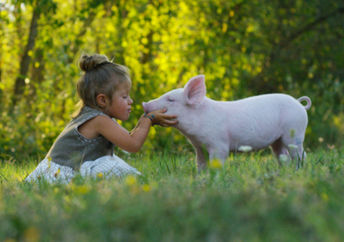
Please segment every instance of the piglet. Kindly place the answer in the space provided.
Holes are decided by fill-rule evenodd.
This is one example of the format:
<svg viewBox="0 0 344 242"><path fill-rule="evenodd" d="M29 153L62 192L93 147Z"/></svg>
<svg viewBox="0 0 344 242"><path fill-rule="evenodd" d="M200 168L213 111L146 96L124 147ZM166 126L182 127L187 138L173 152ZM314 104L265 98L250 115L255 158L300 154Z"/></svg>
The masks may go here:
<svg viewBox="0 0 344 242"><path fill-rule="evenodd" d="M231 151L239 151L243 148L256 150L271 146L281 165L281 160L300 159L304 160L306 155L303 148L303 144L308 120L306 110L310 108L311 104L310 98L305 96L297 99L285 94L268 94L250 97L244 99L233 101L216 101L206 97L206 92L205 79L204 75L199 75L190 79L183 88L176 89L166 93L160 97L143 104L144 111L147 113L158 109L167 108L166 114L174 115L178 115L178 124L174 126L183 133L190 141L195 148L198 167L199 171L206 166L207 159L218 159L224 162ZM206 158L203 150L205 148L210 156ZM302 100L308 103L304 106L301 104Z"/></svg>

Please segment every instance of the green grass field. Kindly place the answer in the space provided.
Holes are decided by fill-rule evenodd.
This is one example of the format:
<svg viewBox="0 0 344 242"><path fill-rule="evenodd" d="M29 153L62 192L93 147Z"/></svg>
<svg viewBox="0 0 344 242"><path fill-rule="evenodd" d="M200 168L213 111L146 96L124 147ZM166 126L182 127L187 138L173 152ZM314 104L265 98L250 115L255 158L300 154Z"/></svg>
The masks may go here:
<svg viewBox="0 0 344 242"><path fill-rule="evenodd" d="M297 171L294 164L279 167L273 156L268 152L231 155L224 167L214 166L197 175L193 153L177 155L166 152L160 154L148 155L142 154L130 156L122 156L127 162L140 170L144 174L137 178L130 176L122 180L115 179L105 180L100 177L95 180L84 180L78 177L70 185L27 184L21 181L35 166L35 162L19 165L9 162L1 163L0 168L0 241L341 241L344 237L344 164L343 149L335 149L309 152L307 163Z"/></svg>

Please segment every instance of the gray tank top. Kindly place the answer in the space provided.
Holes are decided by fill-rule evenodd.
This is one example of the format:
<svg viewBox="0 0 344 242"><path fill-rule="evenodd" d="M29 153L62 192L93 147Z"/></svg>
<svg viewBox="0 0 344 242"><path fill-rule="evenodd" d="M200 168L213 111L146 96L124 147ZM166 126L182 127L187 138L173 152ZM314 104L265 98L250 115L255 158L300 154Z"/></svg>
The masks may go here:
<svg viewBox="0 0 344 242"><path fill-rule="evenodd" d="M57 138L47 154L46 158L50 159L54 162L58 164L70 167L78 171L83 162L96 160L98 158L107 155L113 155L114 145L102 136L91 139L86 138L78 132L78 127L87 121L99 115L107 115L100 111L86 106L81 110L81 113L68 124L62 132Z"/></svg>

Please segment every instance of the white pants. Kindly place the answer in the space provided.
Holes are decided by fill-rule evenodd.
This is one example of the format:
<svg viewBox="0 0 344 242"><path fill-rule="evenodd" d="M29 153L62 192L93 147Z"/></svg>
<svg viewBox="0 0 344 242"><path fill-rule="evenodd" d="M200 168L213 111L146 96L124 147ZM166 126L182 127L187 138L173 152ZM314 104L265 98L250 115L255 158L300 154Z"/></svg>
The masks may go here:
<svg viewBox="0 0 344 242"><path fill-rule="evenodd" d="M97 159L93 161L87 161L82 164L80 168L79 174L84 177L96 177L100 174L106 178L108 177L115 176L120 177L131 174L136 175L142 174L134 168L129 165L119 157L114 155L112 156L104 156ZM35 169L24 181L37 181L43 179L51 183L57 182L64 183L69 183L71 180L78 172L67 166L60 165L49 160L46 158L41 161Z"/></svg>

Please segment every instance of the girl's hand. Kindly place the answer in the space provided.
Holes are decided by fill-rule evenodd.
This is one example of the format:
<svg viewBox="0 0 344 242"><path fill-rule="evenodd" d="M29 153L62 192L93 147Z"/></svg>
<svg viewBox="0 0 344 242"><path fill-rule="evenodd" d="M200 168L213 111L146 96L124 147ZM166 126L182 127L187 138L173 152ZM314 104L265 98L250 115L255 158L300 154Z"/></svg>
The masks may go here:
<svg viewBox="0 0 344 242"><path fill-rule="evenodd" d="M165 107L164 109L158 110L153 111L147 114L145 114L145 117L149 118L152 122L153 125L157 124L164 127L175 125L179 122L176 120L177 116L175 115L168 115L164 114L167 110Z"/></svg>

